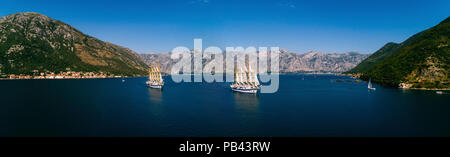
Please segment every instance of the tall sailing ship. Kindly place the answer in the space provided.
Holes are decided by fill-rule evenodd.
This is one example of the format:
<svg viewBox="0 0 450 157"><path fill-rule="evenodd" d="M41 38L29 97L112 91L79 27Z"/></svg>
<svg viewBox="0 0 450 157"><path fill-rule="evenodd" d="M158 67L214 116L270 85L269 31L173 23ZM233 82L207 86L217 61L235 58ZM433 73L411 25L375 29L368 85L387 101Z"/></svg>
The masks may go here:
<svg viewBox="0 0 450 157"><path fill-rule="evenodd" d="M149 73L149 80L146 82L147 86L147 87L151 88L162 89L162 88L164 85L164 80L162 79L162 75L160 71L160 68L158 64L154 64L150 66Z"/></svg>
<svg viewBox="0 0 450 157"><path fill-rule="evenodd" d="M261 86L258 79L257 74L256 72L252 70L251 66L246 65L248 66L244 67L240 67L239 70L236 68L235 67L234 76L234 81L236 81L232 84L230 86L233 91L244 93L249 93L253 94L257 93Z"/></svg>

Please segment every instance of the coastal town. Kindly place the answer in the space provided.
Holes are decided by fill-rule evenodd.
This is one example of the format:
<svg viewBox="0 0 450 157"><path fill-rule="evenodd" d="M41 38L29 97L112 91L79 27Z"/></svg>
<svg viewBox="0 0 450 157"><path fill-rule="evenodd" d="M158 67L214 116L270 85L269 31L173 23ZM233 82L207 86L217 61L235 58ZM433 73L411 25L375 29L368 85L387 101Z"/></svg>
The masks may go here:
<svg viewBox="0 0 450 157"><path fill-rule="evenodd" d="M125 77L127 76L116 75L108 73L100 72L82 72L68 71L66 72L55 73L53 72L44 72L38 73L36 72L31 75L29 74L0 74L0 79L78 79L99 78L116 78Z"/></svg>

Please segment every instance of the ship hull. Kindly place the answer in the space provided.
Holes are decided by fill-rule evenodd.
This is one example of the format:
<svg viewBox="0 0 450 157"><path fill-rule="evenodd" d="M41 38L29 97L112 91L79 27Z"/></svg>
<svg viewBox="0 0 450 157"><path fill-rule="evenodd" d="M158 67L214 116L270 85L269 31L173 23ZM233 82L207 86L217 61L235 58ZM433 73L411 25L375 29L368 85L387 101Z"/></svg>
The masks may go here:
<svg viewBox="0 0 450 157"><path fill-rule="evenodd" d="M242 93L255 94L257 93L258 89L246 89L232 88L233 91Z"/></svg>
<svg viewBox="0 0 450 157"><path fill-rule="evenodd" d="M155 85L147 84L147 87L150 88L158 89L162 89L163 86L161 85Z"/></svg>

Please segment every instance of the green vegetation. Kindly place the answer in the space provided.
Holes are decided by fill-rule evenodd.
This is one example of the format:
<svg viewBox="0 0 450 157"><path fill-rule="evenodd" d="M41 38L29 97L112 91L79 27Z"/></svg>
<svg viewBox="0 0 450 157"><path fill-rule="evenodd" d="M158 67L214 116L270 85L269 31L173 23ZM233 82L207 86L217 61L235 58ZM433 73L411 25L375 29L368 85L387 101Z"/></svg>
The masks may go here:
<svg viewBox="0 0 450 157"><path fill-rule="evenodd" d="M396 50L400 47L400 44L399 44L391 42L385 45L380 49L364 60L354 68L347 72L345 73L359 73L364 72L368 70L375 64L379 62L392 54Z"/></svg>
<svg viewBox="0 0 450 157"><path fill-rule="evenodd" d="M120 75L126 75L130 76L145 75L148 67L133 51L110 43L104 42L84 34L70 26L64 23L36 13L20 13L7 16L0 19L0 73L9 74L31 74L35 71L44 72L57 72L69 71L92 72L102 72Z"/></svg>
<svg viewBox="0 0 450 157"><path fill-rule="evenodd" d="M411 84L413 88L450 88L449 79L450 50L448 46L449 42L450 28L450 18L447 18L438 25L417 34L413 36L401 44L389 43L379 50L356 67L347 73L361 73L361 78L365 80L372 79L372 81L384 85L396 87L401 83Z"/></svg>

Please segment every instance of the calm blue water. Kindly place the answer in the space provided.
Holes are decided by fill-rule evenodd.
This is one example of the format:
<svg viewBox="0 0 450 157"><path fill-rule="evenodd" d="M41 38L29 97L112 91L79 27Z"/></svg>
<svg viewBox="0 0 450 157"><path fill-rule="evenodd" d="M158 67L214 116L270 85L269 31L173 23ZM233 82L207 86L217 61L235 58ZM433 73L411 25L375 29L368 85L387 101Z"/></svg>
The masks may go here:
<svg viewBox="0 0 450 157"><path fill-rule="evenodd" d="M104 136L108 137L125 136L151 137L168 136L184 137L201 136L299 136L303 137L356 136L450 136L450 94L437 95L434 91L405 91L397 89L385 88L375 85L377 91L368 91L366 82L357 83L345 76L319 75L281 75L278 93L253 95L234 93L229 90L228 83L173 83L169 77L165 77L166 85L163 91L145 88L146 78L131 78L122 83L121 79L54 80L0 80L0 136ZM344 80L336 83L336 79Z"/></svg>

